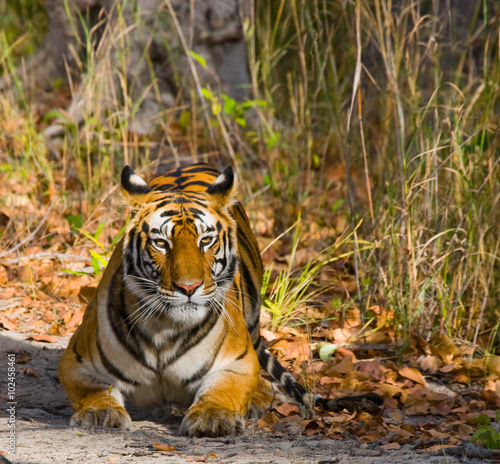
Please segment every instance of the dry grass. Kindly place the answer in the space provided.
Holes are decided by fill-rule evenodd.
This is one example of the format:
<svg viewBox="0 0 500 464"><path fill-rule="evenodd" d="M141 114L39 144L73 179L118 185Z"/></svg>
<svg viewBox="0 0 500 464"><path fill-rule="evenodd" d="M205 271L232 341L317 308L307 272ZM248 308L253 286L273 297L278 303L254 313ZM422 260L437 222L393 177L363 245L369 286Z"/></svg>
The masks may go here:
<svg viewBox="0 0 500 464"><path fill-rule="evenodd" d="M499 225L500 221L499 126L500 105L499 10L493 2L475 1L465 23L457 11L431 8L428 2L387 0L342 2L330 0L282 0L278 2L256 2L255 24L245 23L254 98L267 103L254 106L257 117L252 127L240 128L234 114L212 113L213 105L202 94L195 74L191 103L161 110L161 136L138 136L130 129L142 98L134 98L126 85L124 69L130 44L129 37L118 29L106 29L106 40L115 42L122 60L117 61L90 46L82 70L86 71L79 93L83 102L82 124L74 125L62 112L58 114L64 133L55 161L43 147L40 122L30 106L10 104L3 96L0 113L0 145L4 179L45 178L48 185L58 181L52 173L54 166L63 173L61 194L70 208L85 199L87 216L114 184L122 164L132 162L150 170L153 148L161 142L174 159L200 161L208 158L198 153L213 153L235 163L245 181L247 198L252 197L259 210L273 210L275 235L291 226L299 214L334 230L340 214L346 216L353 236L353 259L358 288L350 296L369 318L370 307L377 304L396 312L395 328L406 341L415 333L427 337L439 330L490 348L497 347L498 309L500 305ZM13 62L17 36L2 36L0 46L2 72L15 78ZM82 198L66 197L68 177L79 181ZM175 116L182 111L188 122L176 131ZM341 166L345 176L338 179L332 173L334 167ZM374 247L359 247L360 238L372 243ZM92 29L87 33L87 42L92 42ZM154 75L149 87L156 92ZM339 207L339 195L347 201Z"/></svg>

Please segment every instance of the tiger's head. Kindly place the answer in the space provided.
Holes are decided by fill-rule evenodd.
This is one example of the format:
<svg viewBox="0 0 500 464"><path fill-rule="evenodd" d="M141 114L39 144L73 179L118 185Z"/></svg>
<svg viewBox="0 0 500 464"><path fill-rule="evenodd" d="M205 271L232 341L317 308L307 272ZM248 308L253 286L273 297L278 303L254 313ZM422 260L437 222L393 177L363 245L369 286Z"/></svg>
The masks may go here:
<svg viewBox="0 0 500 464"><path fill-rule="evenodd" d="M236 231L237 225L229 209L237 200L237 184L233 169L229 167L217 177L209 177L211 183L197 181L199 186L207 183L208 187L192 189L169 185L148 184L127 165L122 171L121 186L123 196L132 210L132 216L126 230L123 252L123 269L125 285L137 297L139 310L185 325L195 325L200 323L214 310L219 313L223 312L224 299L234 280L238 267L238 257Z"/></svg>

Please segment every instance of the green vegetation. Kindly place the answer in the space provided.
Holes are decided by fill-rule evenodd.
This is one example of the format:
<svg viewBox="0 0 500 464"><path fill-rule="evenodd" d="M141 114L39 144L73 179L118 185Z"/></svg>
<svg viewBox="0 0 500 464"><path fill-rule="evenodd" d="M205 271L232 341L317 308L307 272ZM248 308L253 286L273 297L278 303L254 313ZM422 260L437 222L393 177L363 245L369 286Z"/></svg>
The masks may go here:
<svg viewBox="0 0 500 464"><path fill-rule="evenodd" d="M500 433L494 427L490 425L492 421L489 416L485 414L478 415L477 421L480 427L476 431L471 438L471 442L475 442L479 445L481 445L488 449L492 450L496 450L500 448ZM500 410L496 410L495 421L497 423L500 419Z"/></svg>
<svg viewBox="0 0 500 464"><path fill-rule="evenodd" d="M206 161L205 153L216 153L235 165L243 180L244 199L253 220L261 210L272 216L274 237L288 229L297 217L330 232L326 239L310 234L299 243L319 251L317 259L297 269L292 257L287 268L277 275L269 273L267 303L276 326L290 321L294 311L324 293L325 285L316 283L321 270L339 256L351 263L358 288L342 295L343 305L359 307L367 322L373 304L394 312L393 327L406 342L414 335L428 337L439 331L490 350L496 349L500 302L499 226L500 220L500 61L498 45L498 6L485 0L475 2L466 26L449 18L446 11L432 11L427 2L300 0L256 3L256 23L245 22L254 100L240 104L227 95L216 95L210 88L191 92L193 103L165 113L164 137L176 157L179 140L193 160ZM123 78L122 62L115 63L113 69L97 66L91 30L86 30L85 76L80 91L86 95L82 125L75 126L63 111L52 112L44 122L20 95L16 104L0 96L0 153L3 178L28 182L40 180L40 198L55 181L55 170L63 173L59 189L61 200L70 210L85 200L89 214L116 183L123 163L133 163L150 174L155 136L137 136L129 127L141 102L123 95L101 112L101 98L112 79L106 73ZM0 69L15 80L15 63L40 43L45 29L22 28L27 18L39 13L40 3L24 0L17 9L0 10L1 24L9 26L0 36ZM56 119L65 129L56 157L47 150L40 129ZM81 186L81 198L68 190L69 171ZM169 127L175 120L182 131L176 140ZM350 236L340 251L333 236ZM299 240L284 239L289 254ZM189 56L202 67L203 59L192 51ZM124 57L130 44L123 44Z"/></svg>

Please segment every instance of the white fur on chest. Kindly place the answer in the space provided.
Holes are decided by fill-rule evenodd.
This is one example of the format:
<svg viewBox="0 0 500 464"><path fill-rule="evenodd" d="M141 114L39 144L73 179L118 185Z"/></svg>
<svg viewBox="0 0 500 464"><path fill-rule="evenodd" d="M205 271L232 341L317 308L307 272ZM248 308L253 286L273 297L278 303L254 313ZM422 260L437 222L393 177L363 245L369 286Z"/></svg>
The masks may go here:
<svg viewBox="0 0 500 464"><path fill-rule="evenodd" d="M173 403L183 406L190 406L204 378L220 368L223 363L219 356L215 356L215 351L224 335L225 326L223 321L219 320L212 329L203 339L172 362L169 361L181 346L177 343L173 344L172 349L165 349L160 354L160 360L158 368L158 375L147 382L135 388L132 394L136 402L141 405L149 404ZM202 378L187 382L210 365L211 367Z"/></svg>

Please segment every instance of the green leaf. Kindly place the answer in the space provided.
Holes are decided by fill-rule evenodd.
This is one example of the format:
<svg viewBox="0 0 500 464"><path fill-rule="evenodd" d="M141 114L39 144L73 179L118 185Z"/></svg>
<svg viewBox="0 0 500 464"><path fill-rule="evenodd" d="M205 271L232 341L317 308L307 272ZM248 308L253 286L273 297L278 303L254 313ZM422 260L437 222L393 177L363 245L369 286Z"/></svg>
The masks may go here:
<svg viewBox="0 0 500 464"><path fill-rule="evenodd" d="M335 351L338 349L338 345L327 343L322 342L318 343L316 348L320 357L323 362L327 362Z"/></svg>
<svg viewBox="0 0 500 464"><path fill-rule="evenodd" d="M222 97L224 101L224 112L228 115L234 115L236 105L236 101L233 99L229 97L223 98L226 96L222 95Z"/></svg>
<svg viewBox="0 0 500 464"><path fill-rule="evenodd" d="M106 259L101 255L91 250L89 251L92 257L92 262L94 262L94 259L100 266L101 264L102 268L106 268L108 263ZM98 265L97 270L100 272L101 267L99 266ZM93 263L94 270L96 270L96 269Z"/></svg>
<svg viewBox="0 0 500 464"><path fill-rule="evenodd" d="M313 164L315 168L319 168L320 164L320 159L318 155L317 154L313 154L312 156L313 160Z"/></svg>
<svg viewBox="0 0 500 464"><path fill-rule="evenodd" d="M263 100L251 100L241 104L242 109L245 110L252 108L256 106L265 107L267 106L267 102Z"/></svg>
<svg viewBox="0 0 500 464"><path fill-rule="evenodd" d="M274 316L279 317L280 317L282 313L278 305L266 298L264 301L264 304L265 306Z"/></svg>
<svg viewBox="0 0 500 464"><path fill-rule="evenodd" d="M246 121L244 117L236 117L235 119L236 123L240 125L242 127L246 127Z"/></svg>
<svg viewBox="0 0 500 464"><path fill-rule="evenodd" d="M271 131L271 132L267 141L267 145L268 149L272 149L278 142L281 136L281 134L277 132Z"/></svg>
<svg viewBox="0 0 500 464"><path fill-rule="evenodd" d="M203 96L207 99L211 101L212 100L212 96L210 92L207 88L203 87L201 90Z"/></svg>
<svg viewBox="0 0 500 464"><path fill-rule="evenodd" d="M88 239L98 246L105 250L106 249L104 245L103 245L92 235L88 232L82 229L78 228L75 229L77 230L81 233Z"/></svg>
<svg viewBox="0 0 500 464"><path fill-rule="evenodd" d="M66 269L62 269L61 272L75 275L84 276L88 276L89 274L89 273L81 271L77 271Z"/></svg>
<svg viewBox="0 0 500 464"><path fill-rule="evenodd" d="M490 419L488 415L484 414L480 414L477 418L477 420L478 424L482 426L489 425L491 420Z"/></svg>
<svg viewBox="0 0 500 464"><path fill-rule="evenodd" d="M334 212L336 211L343 205L344 201L343 199L339 199L331 206L332 212Z"/></svg>
<svg viewBox="0 0 500 464"><path fill-rule="evenodd" d="M198 63L202 65L203 68L206 68L207 64L205 59L195 52L193 51L189 51L190 56L195 59Z"/></svg>
<svg viewBox="0 0 500 464"><path fill-rule="evenodd" d="M100 234L104 228L105 224L104 223L100 223L97 228L93 235L93 236L97 241Z"/></svg>
<svg viewBox="0 0 500 464"><path fill-rule="evenodd" d="M83 226L84 221L82 215L75 215L69 214L66 218L70 226L71 227L77 229L77 230Z"/></svg>
<svg viewBox="0 0 500 464"><path fill-rule="evenodd" d="M212 111L213 115L217 115L221 112L222 108L220 104L217 100L214 100L212 103Z"/></svg>
<svg viewBox="0 0 500 464"><path fill-rule="evenodd" d="M188 110L184 110L180 113L178 121L181 127L185 130L188 126L190 122L191 118L191 115L189 111Z"/></svg>

